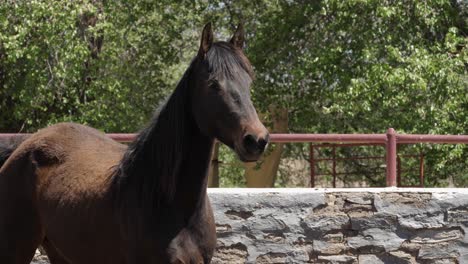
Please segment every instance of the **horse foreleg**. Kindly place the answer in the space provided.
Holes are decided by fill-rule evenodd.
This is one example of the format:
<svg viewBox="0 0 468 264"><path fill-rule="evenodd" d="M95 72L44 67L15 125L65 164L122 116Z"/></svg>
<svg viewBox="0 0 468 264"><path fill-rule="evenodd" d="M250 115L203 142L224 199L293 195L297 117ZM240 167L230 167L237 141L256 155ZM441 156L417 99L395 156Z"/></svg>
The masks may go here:
<svg viewBox="0 0 468 264"><path fill-rule="evenodd" d="M34 165L25 156L16 159L0 169L0 253L1 263L8 264L29 264L31 261L37 248L43 239L43 232L40 223L39 213L36 205Z"/></svg>
<svg viewBox="0 0 468 264"><path fill-rule="evenodd" d="M46 238L42 244L42 246L44 249L49 259L51 264L70 264L58 251L50 242L47 238Z"/></svg>
<svg viewBox="0 0 468 264"><path fill-rule="evenodd" d="M39 224L39 217L35 214L31 208L21 203L13 202L15 204L8 209L9 210L2 211L0 219L0 253L1 263L10 264L30 264L35 252L41 241L43 236ZM14 206L17 208L10 208Z"/></svg>

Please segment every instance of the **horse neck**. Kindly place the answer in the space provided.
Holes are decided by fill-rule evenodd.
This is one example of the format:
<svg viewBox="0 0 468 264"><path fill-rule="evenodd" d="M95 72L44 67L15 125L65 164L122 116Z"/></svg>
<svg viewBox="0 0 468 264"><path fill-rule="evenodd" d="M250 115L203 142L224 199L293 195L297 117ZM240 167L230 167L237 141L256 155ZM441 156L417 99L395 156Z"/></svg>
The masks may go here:
<svg viewBox="0 0 468 264"><path fill-rule="evenodd" d="M179 121L184 120L183 124L177 126L185 131L179 134L184 138L180 138L176 141L183 142L184 145L180 154L180 162L173 164L177 168L174 168L175 174L175 185L173 189L173 193L172 206L187 217L191 216L195 210L202 206L206 195L207 181L210 160L214 143L214 138L203 135L195 122L191 112L189 111L190 107L190 98L186 93L183 100L184 111L182 115L178 117ZM181 89L185 89L184 93L191 89L197 89L197 87L191 87L192 83L187 78L186 85ZM155 140L166 140L163 137ZM166 126L162 122L161 126Z"/></svg>
<svg viewBox="0 0 468 264"><path fill-rule="evenodd" d="M186 144L185 151L182 158L182 162L179 164L180 168L178 169L174 200L174 205L177 209L182 211L185 217L192 217L193 213L204 205L206 194L209 166L214 144L214 138L203 135L194 120L192 114L186 111L186 115L184 127L186 129L184 134L187 138L185 140ZM193 90L198 87L192 87L193 83L187 81L186 89ZM189 97L186 96L185 106L189 105Z"/></svg>
<svg viewBox="0 0 468 264"><path fill-rule="evenodd" d="M183 209L185 217L191 217L196 210L201 208L204 204L206 194L209 165L214 143L214 139L202 135L197 128L191 135L188 151L186 156L181 164L181 169L179 172L174 203L176 207Z"/></svg>

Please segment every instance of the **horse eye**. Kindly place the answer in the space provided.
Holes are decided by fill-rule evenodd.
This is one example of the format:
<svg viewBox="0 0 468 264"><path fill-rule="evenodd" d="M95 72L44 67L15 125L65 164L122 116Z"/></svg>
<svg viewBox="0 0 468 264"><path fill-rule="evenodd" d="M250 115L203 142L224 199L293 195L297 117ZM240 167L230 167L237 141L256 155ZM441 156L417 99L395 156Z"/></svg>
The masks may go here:
<svg viewBox="0 0 468 264"><path fill-rule="evenodd" d="M239 94L235 93L232 93L231 95L233 99L236 104L240 104L241 103L241 99Z"/></svg>
<svg viewBox="0 0 468 264"><path fill-rule="evenodd" d="M211 82L209 86L211 90L212 89L218 91L222 90L221 89L221 88L218 82Z"/></svg>

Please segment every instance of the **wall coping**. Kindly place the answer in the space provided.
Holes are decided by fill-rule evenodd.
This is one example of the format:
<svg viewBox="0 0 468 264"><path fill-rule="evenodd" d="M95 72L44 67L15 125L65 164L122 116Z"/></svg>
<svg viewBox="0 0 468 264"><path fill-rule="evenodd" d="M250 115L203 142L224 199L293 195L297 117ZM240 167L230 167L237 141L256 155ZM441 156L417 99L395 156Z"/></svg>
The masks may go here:
<svg viewBox="0 0 468 264"><path fill-rule="evenodd" d="M451 193L468 194L468 188L407 188L387 187L382 188L208 188L208 194L247 194L270 193L298 194L309 193L317 193L321 194L326 193L358 193L362 192L367 193L426 193Z"/></svg>

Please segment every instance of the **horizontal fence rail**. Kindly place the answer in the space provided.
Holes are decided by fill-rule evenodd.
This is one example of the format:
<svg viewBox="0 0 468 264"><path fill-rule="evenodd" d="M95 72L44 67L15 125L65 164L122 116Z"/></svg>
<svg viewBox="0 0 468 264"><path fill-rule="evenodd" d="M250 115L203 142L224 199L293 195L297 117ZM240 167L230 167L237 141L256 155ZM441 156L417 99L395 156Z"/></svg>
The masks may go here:
<svg viewBox="0 0 468 264"><path fill-rule="evenodd" d="M389 187L397 187L397 144L404 144L430 143L441 144L468 144L468 135L431 135L409 134L398 134L393 128L389 128L385 134L273 134L269 137L272 143L340 143L340 146L375 145L383 145L386 149L386 185ZM135 138L137 134L112 133L106 134L113 139L120 142L132 142ZM5 133L0 135L0 139L4 139L9 138L26 135L22 134ZM313 154L313 149L314 145L311 144L311 172L314 167Z"/></svg>

